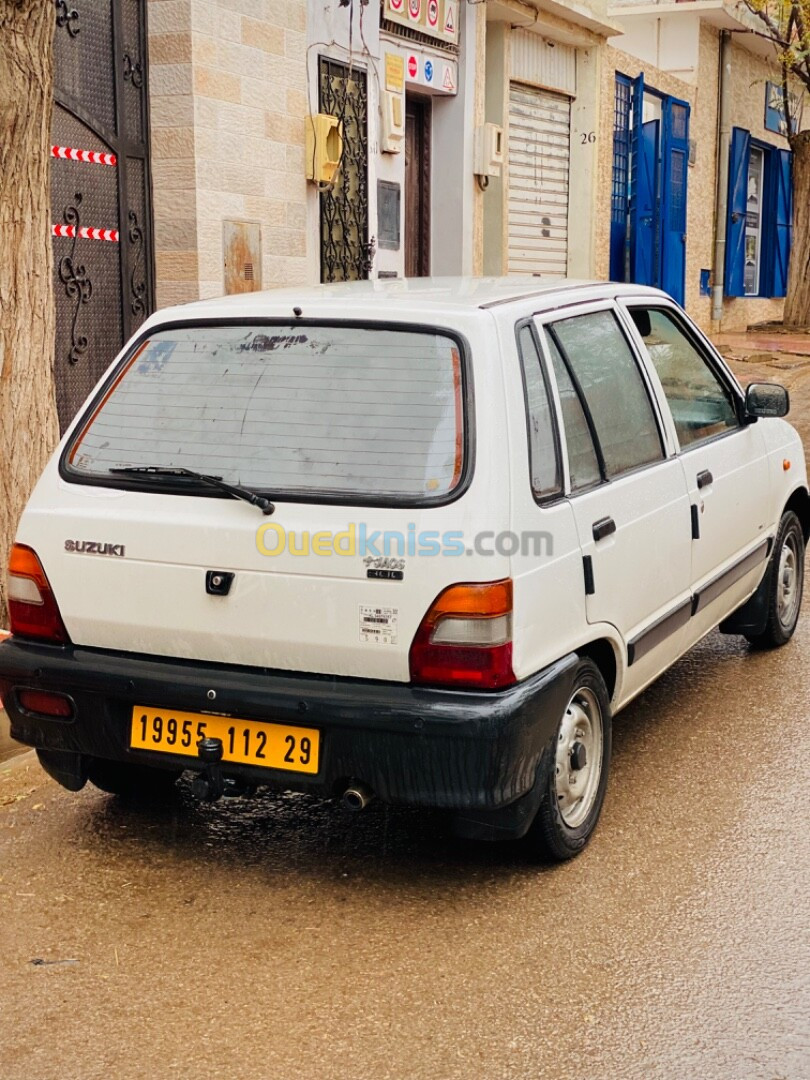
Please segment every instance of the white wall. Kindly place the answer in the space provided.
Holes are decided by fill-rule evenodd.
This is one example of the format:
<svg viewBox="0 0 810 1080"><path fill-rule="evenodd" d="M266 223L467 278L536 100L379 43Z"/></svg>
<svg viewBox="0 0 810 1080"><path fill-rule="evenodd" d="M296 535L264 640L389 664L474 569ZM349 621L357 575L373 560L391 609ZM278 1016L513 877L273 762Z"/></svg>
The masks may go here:
<svg viewBox="0 0 810 1080"><path fill-rule="evenodd" d="M318 112L318 58L325 55L348 64L350 57L356 66L368 72L369 206L369 236L378 237L377 186L379 180L397 183L401 188L400 250L376 250L371 277L393 273L404 276L405 153L382 153L380 99L385 87L385 53L398 53L406 57L411 48L406 40L379 31L379 4L354 4L354 17L350 28L348 7L339 8L337 0L309 0L308 48L309 111ZM459 94L453 96L430 92L424 87L418 92L432 97L431 198L431 261L434 274L471 273L473 264L473 108L475 85L474 9L461 5ZM320 279L320 224L319 195L313 184L308 187L308 276L313 282ZM421 45L416 48L423 53L432 51Z"/></svg>
<svg viewBox="0 0 810 1080"><path fill-rule="evenodd" d="M624 35L610 40L611 45L649 65L676 76L689 83L697 83L700 47L700 15L687 11L663 16L655 16L626 18Z"/></svg>

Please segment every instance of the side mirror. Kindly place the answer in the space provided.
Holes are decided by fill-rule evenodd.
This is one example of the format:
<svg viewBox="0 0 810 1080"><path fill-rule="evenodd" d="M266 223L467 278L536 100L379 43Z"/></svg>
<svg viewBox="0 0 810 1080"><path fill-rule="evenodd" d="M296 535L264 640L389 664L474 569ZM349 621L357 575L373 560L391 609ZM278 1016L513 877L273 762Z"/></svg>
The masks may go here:
<svg viewBox="0 0 810 1080"><path fill-rule="evenodd" d="M745 409L747 418L781 418L788 415L790 408L790 400L788 390L778 384L764 383L753 383L747 387L745 399Z"/></svg>

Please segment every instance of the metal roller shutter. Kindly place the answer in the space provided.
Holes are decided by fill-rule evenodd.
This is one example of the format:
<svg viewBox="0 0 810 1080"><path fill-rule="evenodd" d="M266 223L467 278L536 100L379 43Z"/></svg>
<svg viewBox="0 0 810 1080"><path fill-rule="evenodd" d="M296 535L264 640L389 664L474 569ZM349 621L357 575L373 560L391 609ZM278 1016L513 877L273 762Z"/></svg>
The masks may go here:
<svg viewBox="0 0 810 1080"><path fill-rule="evenodd" d="M571 99L566 96L516 83L510 83L509 133L508 270L510 274L530 273L565 276L567 272Z"/></svg>

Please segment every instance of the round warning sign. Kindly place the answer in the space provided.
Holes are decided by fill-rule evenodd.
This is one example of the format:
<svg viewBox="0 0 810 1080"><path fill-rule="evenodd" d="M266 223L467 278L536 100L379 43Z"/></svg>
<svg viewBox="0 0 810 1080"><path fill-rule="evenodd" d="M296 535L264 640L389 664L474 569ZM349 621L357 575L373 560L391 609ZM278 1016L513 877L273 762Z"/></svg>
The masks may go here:
<svg viewBox="0 0 810 1080"><path fill-rule="evenodd" d="M410 18L415 21L419 20L421 16L422 0L408 0L408 9Z"/></svg>
<svg viewBox="0 0 810 1080"><path fill-rule="evenodd" d="M418 73L418 66L419 68L417 57L413 54L408 55L407 67L408 75L412 80L417 78Z"/></svg>
<svg viewBox="0 0 810 1080"><path fill-rule="evenodd" d="M429 0L427 8L427 18L429 26L433 28L437 28L439 17L439 9L438 0Z"/></svg>

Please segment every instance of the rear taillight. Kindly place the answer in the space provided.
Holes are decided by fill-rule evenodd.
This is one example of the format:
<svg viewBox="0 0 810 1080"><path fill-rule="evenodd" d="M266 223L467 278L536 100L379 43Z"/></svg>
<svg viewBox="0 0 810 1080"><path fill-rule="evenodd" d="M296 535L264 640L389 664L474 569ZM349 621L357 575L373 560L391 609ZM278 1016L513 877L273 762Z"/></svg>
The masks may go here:
<svg viewBox="0 0 810 1080"><path fill-rule="evenodd" d="M511 685L516 681L512 666L512 580L506 579L494 583L453 585L440 594L423 619L410 650L410 676L413 683L425 685L494 689Z"/></svg>
<svg viewBox="0 0 810 1080"><path fill-rule="evenodd" d="M64 643L69 641L55 598L38 557L32 549L15 543L11 553L8 576L8 601L11 633L16 636L31 638L57 643Z"/></svg>

